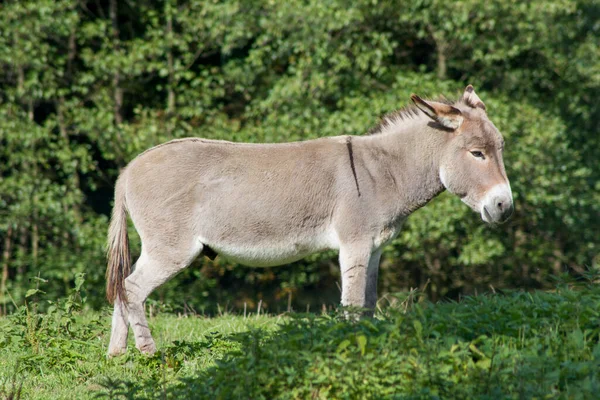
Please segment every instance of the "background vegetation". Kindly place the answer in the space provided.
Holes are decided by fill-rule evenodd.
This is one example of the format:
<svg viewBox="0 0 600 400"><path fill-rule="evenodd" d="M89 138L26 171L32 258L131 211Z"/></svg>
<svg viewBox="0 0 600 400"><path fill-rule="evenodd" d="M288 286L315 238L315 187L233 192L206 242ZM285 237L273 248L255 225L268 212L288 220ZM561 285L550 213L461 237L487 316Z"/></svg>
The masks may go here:
<svg viewBox="0 0 600 400"><path fill-rule="evenodd" d="M547 288L549 275L567 271L576 274L599 264L600 242L600 106L600 3L594 0L511 0L465 1L419 0L388 2L373 0L335 1L163 1L9 0L0 4L0 304L5 314L21 304L34 279L53 301L64 296L78 273L86 273L88 306L103 306L104 243L114 184L120 168L146 148L176 137L195 136L250 142L280 142L343 134L364 134L382 114L406 104L410 94L455 96L470 82L487 105L489 115L506 137L505 161L515 197L516 213L508 224L491 229L456 199L446 193L411 217L400 237L386 250L382 263L380 294L413 287L423 288L429 299L451 298L491 288ZM327 253L292 265L270 269L245 269L218 258L213 262L203 258L159 292L157 297L173 307L213 311L215 307L254 307L260 298L270 310L285 308L290 295L295 308L338 303L336 255Z"/></svg>

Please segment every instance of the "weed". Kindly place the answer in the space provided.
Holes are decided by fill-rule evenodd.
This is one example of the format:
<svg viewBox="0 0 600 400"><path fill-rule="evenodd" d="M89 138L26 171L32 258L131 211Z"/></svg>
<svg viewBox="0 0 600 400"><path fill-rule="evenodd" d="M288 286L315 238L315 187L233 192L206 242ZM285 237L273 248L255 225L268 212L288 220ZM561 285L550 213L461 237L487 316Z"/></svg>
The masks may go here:
<svg viewBox="0 0 600 400"><path fill-rule="evenodd" d="M23 382L18 380L17 375L19 368L18 363L15 368L13 373L7 381L0 380L0 398L4 400L19 400L21 397Z"/></svg>

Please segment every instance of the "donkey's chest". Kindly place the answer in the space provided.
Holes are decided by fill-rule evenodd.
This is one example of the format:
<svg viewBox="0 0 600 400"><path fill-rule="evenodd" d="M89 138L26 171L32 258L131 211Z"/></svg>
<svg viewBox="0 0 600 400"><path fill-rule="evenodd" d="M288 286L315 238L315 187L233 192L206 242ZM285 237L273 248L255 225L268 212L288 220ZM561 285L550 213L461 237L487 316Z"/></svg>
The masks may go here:
<svg viewBox="0 0 600 400"><path fill-rule="evenodd" d="M384 246L388 244L397 237L400 232L406 218L398 218L387 223L375 230L373 238L373 244L375 248L379 248Z"/></svg>

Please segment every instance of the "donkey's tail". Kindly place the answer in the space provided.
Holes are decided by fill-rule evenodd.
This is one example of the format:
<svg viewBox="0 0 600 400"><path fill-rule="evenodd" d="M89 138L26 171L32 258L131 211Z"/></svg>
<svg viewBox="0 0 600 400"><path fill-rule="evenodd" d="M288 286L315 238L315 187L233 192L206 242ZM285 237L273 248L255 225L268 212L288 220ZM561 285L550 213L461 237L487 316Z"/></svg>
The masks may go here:
<svg viewBox="0 0 600 400"><path fill-rule="evenodd" d="M127 299L126 291L124 285L126 277L130 274L131 264L130 251L127 230L127 208L125 196L125 181L124 172L122 172L116 183L114 205L108 233L108 241L107 252L108 264L106 274L106 292L107 298L111 304L117 299L127 304Z"/></svg>

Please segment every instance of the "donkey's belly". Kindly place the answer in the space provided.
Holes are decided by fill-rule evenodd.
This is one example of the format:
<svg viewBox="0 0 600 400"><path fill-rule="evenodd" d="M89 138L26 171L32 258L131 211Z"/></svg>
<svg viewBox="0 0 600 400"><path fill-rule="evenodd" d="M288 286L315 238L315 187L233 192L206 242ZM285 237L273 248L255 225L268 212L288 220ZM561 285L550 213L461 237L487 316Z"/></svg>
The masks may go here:
<svg viewBox="0 0 600 400"><path fill-rule="evenodd" d="M328 249L337 248L336 241L328 235L323 235L308 239L303 240L254 243L208 243L200 240L205 243L219 255L231 261L249 266L264 267L277 266L297 261L311 254Z"/></svg>

